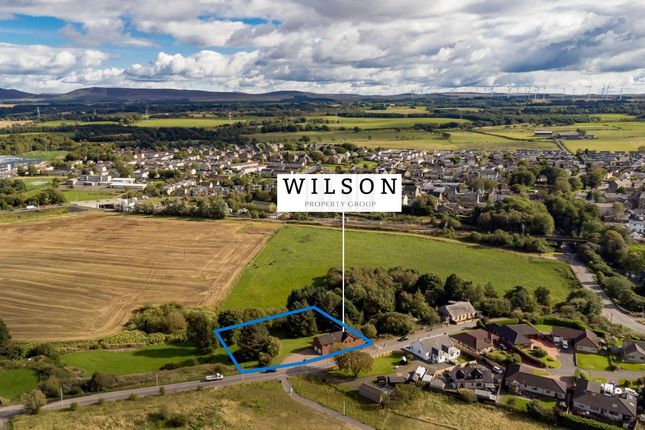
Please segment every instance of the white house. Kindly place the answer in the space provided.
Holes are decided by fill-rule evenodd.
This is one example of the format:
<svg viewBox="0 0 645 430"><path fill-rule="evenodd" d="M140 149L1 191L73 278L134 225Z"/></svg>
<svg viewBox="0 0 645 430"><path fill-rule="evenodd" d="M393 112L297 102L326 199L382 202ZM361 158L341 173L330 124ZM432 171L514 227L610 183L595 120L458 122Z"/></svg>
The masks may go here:
<svg viewBox="0 0 645 430"><path fill-rule="evenodd" d="M451 360L455 360L460 354L460 350L453 346L451 339L446 335L439 335L436 336L420 339L412 343L407 349L410 352L423 360L435 363L442 363Z"/></svg>

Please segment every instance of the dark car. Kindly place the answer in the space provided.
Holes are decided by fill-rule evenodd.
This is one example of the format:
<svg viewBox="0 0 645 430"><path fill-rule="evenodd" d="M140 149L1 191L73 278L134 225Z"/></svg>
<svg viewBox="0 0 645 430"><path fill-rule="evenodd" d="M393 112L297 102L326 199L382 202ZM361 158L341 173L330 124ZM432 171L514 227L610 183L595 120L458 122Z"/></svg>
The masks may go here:
<svg viewBox="0 0 645 430"><path fill-rule="evenodd" d="M268 369L262 372L263 373L274 373L278 370L274 369Z"/></svg>
<svg viewBox="0 0 645 430"><path fill-rule="evenodd" d="M408 336L403 336L399 338L398 341L400 342L407 341L409 339Z"/></svg>

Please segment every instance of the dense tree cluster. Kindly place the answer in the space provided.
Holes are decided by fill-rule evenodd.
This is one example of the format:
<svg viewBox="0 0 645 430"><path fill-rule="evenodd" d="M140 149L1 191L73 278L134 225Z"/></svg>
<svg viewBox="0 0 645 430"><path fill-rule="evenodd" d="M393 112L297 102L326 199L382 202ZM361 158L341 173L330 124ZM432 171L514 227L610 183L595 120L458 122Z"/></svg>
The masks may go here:
<svg viewBox="0 0 645 430"><path fill-rule="evenodd" d="M30 205L47 205L60 204L66 201L65 196L58 190L54 188L47 188L42 190L35 194L28 194L26 184L20 180L4 179L0 178L0 210L4 210L24 207Z"/></svg>
<svg viewBox="0 0 645 430"><path fill-rule="evenodd" d="M483 207L475 207L472 218L475 224L489 231L493 231L499 229L511 232L532 234L539 235L546 235L551 234L554 230L554 222L553 218L543 203L526 199L521 197L512 197L504 200L494 205L490 205Z"/></svg>
<svg viewBox="0 0 645 430"><path fill-rule="evenodd" d="M135 213L154 215L159 215L221 219L225 218L229 212L229 208L224 199L217 196L209 196L202 198L198 198L194 201L190 201L186 199L166 200L159 205L145 201L138 202L135 206Z"/></svg>

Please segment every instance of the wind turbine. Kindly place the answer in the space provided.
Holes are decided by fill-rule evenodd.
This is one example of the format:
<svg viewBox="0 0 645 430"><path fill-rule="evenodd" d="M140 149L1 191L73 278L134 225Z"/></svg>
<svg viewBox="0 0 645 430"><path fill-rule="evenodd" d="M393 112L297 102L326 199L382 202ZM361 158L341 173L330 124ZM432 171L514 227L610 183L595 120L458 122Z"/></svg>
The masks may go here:
<svg viewBox="0 0 645 430"><path fill-rule="evenodd" d="M590 97L592 85L588 85L587 88L588 88L587 97L587 101L590 101Z"/></svg>
<svg viewBox="0 0 645 430"><path fill-rule="evenodd" d="M623 88L623 87L621 84L620 93L618 99L618 100L622 100Z"/></svg>
<svg viewBox="0 0 645 430"><path fill-rule="evenodd" d="M510 97L512 87L509 85L507 88L507 99L511 98Z"/></svg>

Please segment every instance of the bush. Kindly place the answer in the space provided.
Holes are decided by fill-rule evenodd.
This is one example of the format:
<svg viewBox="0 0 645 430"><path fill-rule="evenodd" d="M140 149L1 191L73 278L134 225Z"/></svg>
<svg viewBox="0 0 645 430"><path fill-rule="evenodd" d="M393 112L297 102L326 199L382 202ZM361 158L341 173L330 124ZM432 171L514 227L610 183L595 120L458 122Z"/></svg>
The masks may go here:
<svg viewBox="0 0 645 430"><path fill-rule="evenodd" d="M377 332L376 328L373 324L369 323L362 327L361 332L367 337L371 339L372 339L376 338L377 334Z"/></svg>
<svg viewBox="0 0 645 430"><path fill-rule="evenodd" d="M159 386L159 395L163 396L164 394L165 396L165 387L161 386L160 388Z"/></svg>
<svg viewBox="0 0 645 430"><path fill-rule="evenodd" d="M547 356L548 355L546 351L542 348L538 346L537 346L532 349L532 355L538 358L543 358Z"/></svg>
<svg viewBox="0 0 645 430"><path fill-rule="evenodd" d="M79 406L77 402L74 402L70 404L69 410L71 411L75 411L77 410Z"/></svg>
<svg viewBox="0 0 645 430"><path fill-rule="evenodd" d="M97 404L100 405L104 405L106 401L104 400L106 399L101 398L99 400L98 398Z"/></svg>
<svg viewBox="0 0 645 430"><path fill-rule="evenodd" d="M177 369L181 367L181 365L177 363L166 363L159 368L159 370L163 371L164 370L173 370Z"/></svg>
<svg viewBox="0 0 645 430"><path fill-rule="evenodd" d="M138 396L134 393L133 393L129 395L128 400L130 401L134 401L138 399Z"/></svg>
<svg viewBox="0 0 645 430"><path fill-rule="evenodd" d="M459 392L459 396L461 400L467 403L473 403L477 402L477 397L474 392L473 390L467 389L460 389Z"/></svg>
<svg viewBox="0 0 645 430"><path fill-rule="evenodd" d="M31 410L35 415L39 412L41 407L47 404L47 399L43 392L38 389L35 389L31 391L20 396L20 400L25 406L26 409Z"/></svg>
<svg viewBox="0 0 645 430"><path fill-rule="evenodd" d="M117 380L116 376L109 374L97 372L92 375L90 380L86 382L85 387L87 391L95 392L104 391L105 389L113 387L116 384Z"/></svg>

